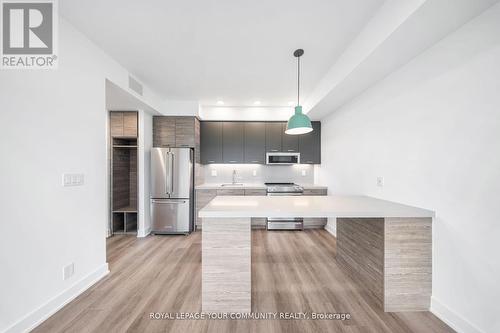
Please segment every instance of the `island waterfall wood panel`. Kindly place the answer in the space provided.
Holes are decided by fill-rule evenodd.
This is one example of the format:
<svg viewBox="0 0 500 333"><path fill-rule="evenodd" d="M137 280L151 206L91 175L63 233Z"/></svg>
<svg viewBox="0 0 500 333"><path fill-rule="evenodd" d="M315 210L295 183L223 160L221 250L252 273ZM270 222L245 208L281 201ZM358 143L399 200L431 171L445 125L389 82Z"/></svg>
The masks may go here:
<svg viewBox="0 0 500 333"><path fill-rule="evenodd" d="M432 290L432 220L428 218L385 218L385 248L384 285L385 289L384 310L389 312L400 311L420 311L429 309Z"/></svg>
<svg viewBox="0 0 500 333"><path fill-rule="evenodd" d="M352 277L355 278L371 292L379 306L383 307L384 251L384 218L375 218L371 219L367 218L337 218L337 260L341 266L343 266Z"/></svg>
<svg viewBox="0 0 500 333"><path fill-rule="evenodd" d="M205 218L203 222L202 237L202 312L215 313L251 313L251 225L250 218Z"/></svg>
<svg viewBox="0 0 500 333"><path fill-rule="evenodd" d="M337 261L352 277L361 282L372 295L378 304L387 312L412 311L427 311L430 306L430 300L432 288L432 218L337 218Z"/></svg>

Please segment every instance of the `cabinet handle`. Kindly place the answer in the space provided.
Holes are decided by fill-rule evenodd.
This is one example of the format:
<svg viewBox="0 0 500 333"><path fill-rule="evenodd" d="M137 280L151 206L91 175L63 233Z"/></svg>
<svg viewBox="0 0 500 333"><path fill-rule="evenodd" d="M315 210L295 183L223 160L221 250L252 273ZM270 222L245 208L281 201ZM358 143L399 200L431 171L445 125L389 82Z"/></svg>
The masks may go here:
<svg viewBox="0 0 500 333"><path fill-rule="evenodd" d="M277 152L279 150L275 149L272 149L269 151L273 152Z"/></svg>
<svg viewBox="0 0 500 333"><path fill-rule="evenodd" d="M231 160L228 162L233 163L237 163L237 161Z"/></svg>
<svg viewBox="0 0 500 333"><path fill-rule="evenodd" d="M212 160L207 161L210 163L214 163L216 161Z"/></svg>
<svg viewBox="0 0 500 333"><path fill-rule="evenodd" d="M286 151L290 152L294 152L296 150L292 149L289 149Z"/></svg>
<svg viewBox="0 0 500 333"><path fill-rule="evenodd" d="M306 161L306 163L310 163L313 164L313 161Z"/></svg>
<svg viewBox="0 0 500 333"><path fill-rule="evenodd" d="M259 161L251 161L251 163L259 163Z"/></svg>

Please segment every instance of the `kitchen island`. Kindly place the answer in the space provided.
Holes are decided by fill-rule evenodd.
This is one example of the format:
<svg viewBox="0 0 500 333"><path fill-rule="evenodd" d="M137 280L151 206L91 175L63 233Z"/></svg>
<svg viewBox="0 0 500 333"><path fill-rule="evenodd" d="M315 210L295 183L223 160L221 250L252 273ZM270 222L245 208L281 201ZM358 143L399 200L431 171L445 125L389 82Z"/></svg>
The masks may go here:
<svg viewBox="0 0 500 333"><path fill-rule="evenodd" d="M217 196L199 211L199 217L203 219L202 238L202 312L251 312L251 217L296 217L313 218L322 217L337 218L337 261L347 274L364 286L376 302L387 312L404 311L423 311L429 309L432 284L432 220L434 212L427 210L365 196Z"/></svg>

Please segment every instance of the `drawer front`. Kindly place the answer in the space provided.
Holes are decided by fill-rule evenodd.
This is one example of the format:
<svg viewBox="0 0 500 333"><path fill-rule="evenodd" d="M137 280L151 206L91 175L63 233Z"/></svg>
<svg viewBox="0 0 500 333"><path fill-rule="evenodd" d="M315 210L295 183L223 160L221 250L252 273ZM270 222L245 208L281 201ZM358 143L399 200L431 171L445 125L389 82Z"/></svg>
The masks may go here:
<svg viewBox="0 0 500 333"><path fill-rule="evenodd" d="M304 189L303 195L318 196L323 196L327 195L327 189Z"/></svg>
<svg viewBox="0 0 500 333"><path fill-rule="evenodd" d="M220 196L239 196L239 195L243 196L245 193L244 194L244 189L219 189L215 191L217 191L217 195Z"/></svg>
<svg viewBox="0 0 500 333"><path fill-rule="evenodd" d="M244 195L247 196L265 196L267 195L267 191L264 189L245 189L244 191Z"/></svg>
<svg viewBox="0 0 500 333"><path fill-rule="evenodd" d="M304 218L303 221L304 228L306 229L323 228L327 223L327 218Z"/></svg>

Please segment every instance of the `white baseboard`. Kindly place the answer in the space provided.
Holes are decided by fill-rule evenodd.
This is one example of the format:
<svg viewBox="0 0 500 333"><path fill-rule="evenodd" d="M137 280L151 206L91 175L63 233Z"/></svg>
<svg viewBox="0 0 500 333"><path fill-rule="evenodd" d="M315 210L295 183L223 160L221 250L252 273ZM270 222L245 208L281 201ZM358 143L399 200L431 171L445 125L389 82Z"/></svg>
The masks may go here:
<svg viewBox="0 0 500 333"><path fill-rule="evenodd" d="M151 232L151 228L146 229L148 230L144 230L142 229L138 230L138 232L137 237L140 238L147 237Z"/></svg>
<svg viewBox="0 0 500 333"><path fill-rule="evenodd" d="M327 231L331 234L336 237L336 230L335 226L331 225L333 224L327 223L324 228Z"/></svg>
<svg viewBox="0 0 500 333"><path fill-rule="evenodd" d="M6 333L28 332L32 330L78 296L97 282L109 273L108 264L106 263L96 270L78 281L67 289L24 317L9 327L5 332Z"/></svg>
<svg viewBox="0 0 500 333"><path fill-rule="evenodd" d="M484 332L468 321L462 316L453 311L448 307L433 297L431 297L431 304L430 311L436 316L456 331L460 333L484 333Z"/></svg>

